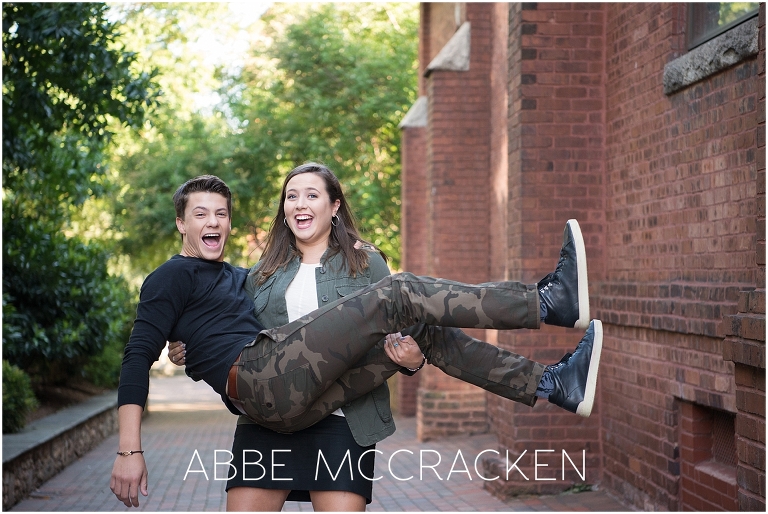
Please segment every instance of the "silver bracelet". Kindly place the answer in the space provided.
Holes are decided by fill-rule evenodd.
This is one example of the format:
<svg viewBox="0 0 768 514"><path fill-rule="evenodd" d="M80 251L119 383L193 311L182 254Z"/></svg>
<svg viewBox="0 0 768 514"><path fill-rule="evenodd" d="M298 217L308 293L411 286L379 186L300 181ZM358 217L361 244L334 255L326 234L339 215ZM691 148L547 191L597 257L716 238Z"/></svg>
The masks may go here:
<svg viewBox="0 0 768 514"><path fill-rule="evenodd" d="M423 368L426 362L426 358L423 354L422 356L423 358L421 364L416 368L414 369L405 367L411 372L416 372Z"/></svg>

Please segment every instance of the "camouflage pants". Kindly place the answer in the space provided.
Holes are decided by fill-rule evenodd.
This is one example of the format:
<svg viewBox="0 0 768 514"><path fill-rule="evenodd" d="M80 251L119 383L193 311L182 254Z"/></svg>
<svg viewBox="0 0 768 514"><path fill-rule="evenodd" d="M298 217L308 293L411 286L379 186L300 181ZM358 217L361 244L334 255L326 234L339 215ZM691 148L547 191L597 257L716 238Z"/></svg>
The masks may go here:
<svg viewBox="0 0 768 514"><path fill-rule="evenodd" d="M470 337L450 327L502 329L539 328L539 294L535 287L513 282L503 282L474 285L402 273L393 275L281 327L265 330L242 353L238 363L237 392L248 417L258 424L276 431L290 433L311 426L338 408L376 388L402 368L387 357L383 350L383 336L417 325L410 330L430 362L450 375L505 397L531 405L536 402L535 391L544 370L543 365Z"/></svg>

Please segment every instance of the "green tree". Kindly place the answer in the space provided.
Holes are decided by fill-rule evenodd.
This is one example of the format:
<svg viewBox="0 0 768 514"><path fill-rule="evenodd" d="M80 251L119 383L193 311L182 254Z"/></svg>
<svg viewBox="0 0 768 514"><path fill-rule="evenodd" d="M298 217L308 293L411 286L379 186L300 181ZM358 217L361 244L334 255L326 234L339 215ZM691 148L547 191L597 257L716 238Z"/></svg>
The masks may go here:
<svg viewBox="0 0 768 514"><path fill-rule="evenodd" d="M36 218L59 219L71 207L78 207L89 197L105 192L103 151L113 132L109 127L115 122L138 126L143 122L144 111L153 99L149 89L150 77L146 74L136 75L131 68L135 56L122 50L117 39L117 27L105 19L106 6L102 4L79 4L3 3L3 174L4 208L14 213Z"/></svg>
<svg viewBox="0 0 768 514"><path fill-rule="evenodd" d="M78 371L77 365L123 335L132 311L126 303L125 283L107 272L110 253L106 244L88 241L74 233L69 222L87 200L110 192L110 174L105 164L105 153L114 132L122 126L139 127L156 94L150 73L135 69L135 56L120 46L118 25L106 19L106 5L93 3L3 3L3 355L28 369L35 368L41 378L56 379Z"/></svg>
<svg viewBox="0 0 768 514"><path fill-rule="evenodd" d="M337 173L361 222L363 233L392 257L394 267L399 264L400 177L399 130L397 125L417 96L418 4L328 4L276 4L263 18L262 36L253 47L253 59L241 73L231 78L229 95L230 107L239 123L233 160L247 192L242 206L253 214L273 212L280 179L292 167L307 160L323 161ZM256 217L253 221L266 229L263 219ZM268 197L253 193L262 190Z"/></svg>
<svg viewBox="0 0 768 514"><path fill-rule="evenodd" d="M400 180L398 123L416 98L418 4L296 4L276 4L250 29L251 49L245 64L212 70L201 65L201 59L187 62L196 53L190 50L201 32L214 25L219 32L234 33L234 25L219 10L187 11L187 4L157 4L128 12L124 21L137 32L135 51L160 66L160 82L173 81L156 116L152 128L126 147L115 162L124 183L124 193L114 204L124 236L121 243L125 252L132 255L133 267L147 272L179 248L170 196L181 182L200 173L214 173L228 182L235 195L232 246L226 258L242 264L252 263L259 255L249 252L253 247L252 235L262 237L276 208L281 179L293 167L307 160L324 161L338 174L362 225L363 234L393 257L393 266L399 265ZM196 107L191 93L221 81L220 94L224 102L213 109ZM180 84L176 78L181 75L199 77L201 82Z"/></svg>
<svg viewBox="0 0 768 514"><path fill-rule="evenodd" d="M152 116L152 125L139 132L127 132L120 135L120 151L113 154L112 165L119 173L122 190L113 200L111 207L114 213L121 251L132 258L125 271L138 280L179 250L179 238L174 221L175 215L171 198L174 191L185 180L200 174L217 174L233 187L239 179L232 171L229 135L231 128L226 117L211 101L220 85L216 64L206 56L203 41L209 41L213 33L222 45L239 37L237 21L224 3L153 3L148 4L129 4L116 7L124 24L125 40L137 53L139 61L158 70L157 80L161 84L164 94ZM245 264L237 259L237 246L243 247L242 238L238 237L239 228L248 225L238 206L236 196L234 228L228 259Z"/></svg>

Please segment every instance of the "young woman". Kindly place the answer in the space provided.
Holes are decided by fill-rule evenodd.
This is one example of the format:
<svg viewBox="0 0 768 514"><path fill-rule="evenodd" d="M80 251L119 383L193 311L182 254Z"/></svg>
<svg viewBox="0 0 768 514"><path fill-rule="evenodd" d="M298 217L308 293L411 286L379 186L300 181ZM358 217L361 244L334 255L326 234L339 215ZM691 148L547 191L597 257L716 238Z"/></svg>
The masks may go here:
<svg viewBox="0 0 768 514"><path fill-rule="evenodd" d="M252 270L247 286L254 299L254 312L258 320L267 328L283 325L347 294L377 282L389 274L385 259L371 244L363 241L357 231L353 217L336 176L326 166L310 163L295 168L285 179L277 215L274 220L260 261ZM356 465L333 477L321 466L318 481L314 477L320 453L335 473L348 451L351 462L357 463L366 451L375 447L375 443L394 432L395 428L390 409L388 386L383 384L371 392L339 409L313 426L291 435L282 434L260 427L244 416L239 420L233 445L234 463L243 464L243 450L257 450L267 457L273 449L291 450L280 455L287 471L281 478L290 476L292 481L262 479L248 482L242 473L228 482L227 510L254 510L258 508L279 511L286 500L311 501L315 511L363 511L371 500L372 482L363 476L373 477L374 452L368 452L362 460L362 470ZM385 350L393 361L415 372L426 359L413 340L386 346Z"/></svg>

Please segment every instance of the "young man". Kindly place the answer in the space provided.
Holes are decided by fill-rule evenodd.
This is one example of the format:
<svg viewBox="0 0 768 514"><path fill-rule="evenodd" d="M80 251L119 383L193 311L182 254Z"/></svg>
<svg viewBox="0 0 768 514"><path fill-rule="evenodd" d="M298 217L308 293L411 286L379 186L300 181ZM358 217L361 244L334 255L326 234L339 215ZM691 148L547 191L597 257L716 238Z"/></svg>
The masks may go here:
<svg viewBox="0 0 768 514"><path fill-rule="evenodd" d="M459 378L507 398L533 405L537 396L585 417L591 413L602 341L602 324L594 319L574 352L549 368L478 340L464 349L430 336L426 325L500 329L539 328L541 321L560 326L586 326L589 315L585 252L578 223L571 219L566 226L560 260L556 270L535 286L506 282L472 285L402 273L387 278L282 327L263 331L252 314L251 300L243 288L248 270L231 266L222 259L231 228L231 192L217 176L201 176L184 183L175 193L176 223L182 238L182 251L151 273L143 284L134 327L125 352L118 395L119 448L110 483L113 493L127 506L138 506L138 491L147 496L147 473L140 437L141 416L148 392L149 370L168 340L185 340L187 369L215 389L232 412L245 414L261 425L280 432L293 432L312 425L341 406L375 388L400 369L377 344L388 334L420 323L424 349L431 362Z"/></svg>

